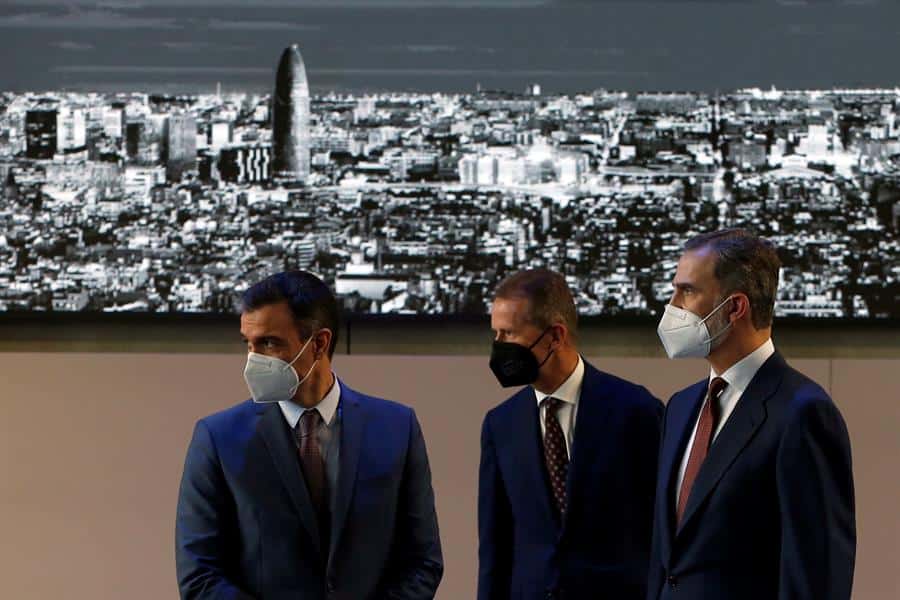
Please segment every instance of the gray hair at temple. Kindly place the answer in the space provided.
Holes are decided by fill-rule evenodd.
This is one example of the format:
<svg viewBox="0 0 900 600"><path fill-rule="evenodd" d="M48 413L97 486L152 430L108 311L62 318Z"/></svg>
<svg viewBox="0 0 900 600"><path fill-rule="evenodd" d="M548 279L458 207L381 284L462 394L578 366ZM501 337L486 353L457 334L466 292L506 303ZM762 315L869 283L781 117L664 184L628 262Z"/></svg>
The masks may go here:
<svg viewBox="0 0 900 600"><path fill-rule="evenodd" d="M769 242L743 229L726 229L719 231L699 235L688 240L684 247L684 251L710 250L715 258L714 274L722 289L721 300L736 292L744 293L748 297L751 308L753 325L758 330L772 326L781 261L774 246Z"/></svg>
<svg viewBox="0 0 900 600"><path fill-rule="evenodd" d="M563 275L548 269L541 268L517 272L509 276L498 285L494 295L495 299L529 299L529 309L528 322L543 330L557 323L565 325L574 344L577 340L577 313L573 297Z"/></svg>

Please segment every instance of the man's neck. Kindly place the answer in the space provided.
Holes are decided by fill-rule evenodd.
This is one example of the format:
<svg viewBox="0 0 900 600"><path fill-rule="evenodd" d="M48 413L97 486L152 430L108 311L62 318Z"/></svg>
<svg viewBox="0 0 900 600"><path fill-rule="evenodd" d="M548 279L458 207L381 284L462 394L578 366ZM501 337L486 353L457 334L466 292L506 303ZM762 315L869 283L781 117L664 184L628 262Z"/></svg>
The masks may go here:
<svg viewBox="0 0 900 600"><path fill-rule="evenodd" d="M316 368L316 372L311 374L309 380L303 383L294 396L294 402L306 409L312 408L318 405L327 395L335 383L335 377L332 372L329 364L320 363Z"/></svg>
<svg viewBox="0 0 900 600"><path fill-rule="evenodd" d="M708 361L713 370L716 374L721 375L729 369L763 345L771 336L771 327L763 330L753 331L751 335L737 336L728 340L721 346L709 354Z"/></svg>
<svg viewBox="0 0 900 600"><path fill-rule="evenodd" d="M557 390L572 374L578 365L579 355L576 349L568 349L566 350L557 350L558 354L550 359L541 369L538 380L532 385L535 389L545 394L550 394Z"/></svg>

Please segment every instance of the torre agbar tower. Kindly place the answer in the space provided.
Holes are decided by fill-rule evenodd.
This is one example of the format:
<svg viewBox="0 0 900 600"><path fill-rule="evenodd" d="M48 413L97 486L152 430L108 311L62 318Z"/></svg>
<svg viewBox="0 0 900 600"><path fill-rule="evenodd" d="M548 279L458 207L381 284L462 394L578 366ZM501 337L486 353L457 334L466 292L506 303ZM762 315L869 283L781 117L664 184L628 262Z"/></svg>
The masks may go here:
<svg viewBox="0 0 900 600"><path fill-rule="evenodd" d="M273 155L274 159L273 174L276 180L289 181L303 181L308 177L310 168L310 132L309 128L310 108L309 91L304 63L298 45L294 44L284 50L281 56L277 71L274 97L272 101Z"/></svg>

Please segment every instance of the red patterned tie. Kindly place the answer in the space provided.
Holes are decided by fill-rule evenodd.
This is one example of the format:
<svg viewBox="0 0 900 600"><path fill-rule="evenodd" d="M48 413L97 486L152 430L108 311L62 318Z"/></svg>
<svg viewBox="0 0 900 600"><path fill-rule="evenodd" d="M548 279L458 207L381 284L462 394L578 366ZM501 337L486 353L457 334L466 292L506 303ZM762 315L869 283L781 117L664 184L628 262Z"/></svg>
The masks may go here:
<svg viewBox="0 0 900 600"><path fill-rule="evenodd" d="M317 515L321 515L325 506L325 492L326 484L324 463L317 434L322 418L317 409L311 409L303 412L301 416L296 430L298 438L300 459L303 473L311 499L316 511Z"/></svg>
<svg viewBox="0 0 900 600"><path fill-rule="evenodd" d="M677 524L680 525L695 479L707 455L712 438L718 422L720 410L718 401L727 384L724 379L717 377L710 382L706 398L700 414L698 425L681 486L677 507Z"/></svg>
<svg viewBox="0 0 900 600"><path fill-rule="evenodd" d="M562 401L552 397L547 397L541 402L545 407L545 431L543 443L545 461L549 477L551 491L558 513L561 517L565 514L566 502L566 482L569 463L565 438L557 416L558 409L562 406Z"/></svg>

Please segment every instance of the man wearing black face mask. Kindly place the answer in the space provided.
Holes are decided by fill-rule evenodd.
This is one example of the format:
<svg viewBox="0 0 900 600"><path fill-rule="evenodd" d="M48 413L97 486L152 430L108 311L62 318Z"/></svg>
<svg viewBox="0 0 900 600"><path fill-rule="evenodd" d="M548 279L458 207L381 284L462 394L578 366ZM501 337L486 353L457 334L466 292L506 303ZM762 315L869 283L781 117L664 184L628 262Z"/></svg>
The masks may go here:
<svg viewBox="0 0 900 600"><path fill-rule="evenodd" d="M479 600L516 599L525 600L614 598L618 600L641 600L645 598L657 455L663 406L647 389L595 369L579 355L576 342L577 316L573 299L562 275L543 269L520 272L502 282L495 293L490 322L495 335L490 367L503 387L526 386L486 415L483 426L479 489Z"/></svg>

